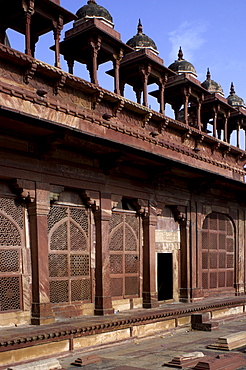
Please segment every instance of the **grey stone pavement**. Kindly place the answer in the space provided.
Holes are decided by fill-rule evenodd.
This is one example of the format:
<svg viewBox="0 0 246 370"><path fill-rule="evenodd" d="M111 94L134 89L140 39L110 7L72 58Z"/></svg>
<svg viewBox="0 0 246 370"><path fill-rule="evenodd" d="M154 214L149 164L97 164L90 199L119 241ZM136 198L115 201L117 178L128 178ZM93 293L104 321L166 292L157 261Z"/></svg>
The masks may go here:
<svg viewBox="0 0 246 370"><path fill-rule="evenodd" d="M105 369L120 370L160 369L165 370L173 368L162 365L167 362L171 361L174 356L189 352L200 351L207 355L212 355L214 356L229 353L225 351L208 349L207 346L215 342L219 337L242 331L246 331L246 314L233 320L219 321L219 328L211 332L198 331L194 331L187 327L182 329L175 329L168 332L158 333L154 336L143 339L133 339L123 342L99 347L91 351L87 351L77 352L71 356L59 359L60 363L64 369L69 370L81 368L70 364L79 357L91 355L98 355L102 359L101 363L86 365L82 367L91 370ZM240 352L245 358L245 365L237 369L246 369L246 352Z"/></svg>

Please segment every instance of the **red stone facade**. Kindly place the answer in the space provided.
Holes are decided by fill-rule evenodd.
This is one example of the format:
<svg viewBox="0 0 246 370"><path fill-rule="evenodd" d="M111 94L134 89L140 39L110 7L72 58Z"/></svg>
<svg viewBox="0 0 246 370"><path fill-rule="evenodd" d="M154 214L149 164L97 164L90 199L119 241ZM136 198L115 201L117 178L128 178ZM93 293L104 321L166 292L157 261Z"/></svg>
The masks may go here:
<svg viewBox="0 0 246 370"><path fill-rule="evenodd" d="M205 118L214 112L208 98L199 100L196 119L192 121L188 108L188 93L185 105L185 119L176 120L120 96L118 82L115 94L64 71L36 60L32 55L21 53L0 43L0 282L1 290L0 311L1 325L30 323L35 324L52 323L57 319L91 315L102 315L133 308L152 308L171 301L193 302L209 297L226 297L245 294L246 250L245 235L246 231L244 166L246 162L245 151L230 144L228 132L235 130L234 121L224 122L225 141L214 135L209 135L204 127ZM194 92L194 83L199 95L206 94L192 76L177 76L175 86L181 97L184 92L183 82ZM244 119L244 110L227 106L223 98L213 96L213 105L224 104L224 109ZM167 82L166 89L172 89L173 76ZM174 92L170 90L170 102ZM161 112L164 103L161 99ZM60 1L53 1L58 6Z"/></svg>

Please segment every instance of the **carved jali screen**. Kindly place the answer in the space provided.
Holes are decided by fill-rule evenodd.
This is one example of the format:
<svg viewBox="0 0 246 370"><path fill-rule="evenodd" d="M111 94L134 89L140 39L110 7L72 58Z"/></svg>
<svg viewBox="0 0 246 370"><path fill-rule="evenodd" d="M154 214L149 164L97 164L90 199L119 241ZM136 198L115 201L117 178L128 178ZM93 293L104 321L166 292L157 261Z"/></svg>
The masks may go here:
<svg viewBox="0 0 246 370"><path fill-rule="evenodd" d="M110 254L110 272L111 294L112 297L122 298L131 297L139 297L140 293L140 283L139 279L140 271L140 255L139 251L140 229L139 217L133 213L113 212L110 224L110 240L109 244Z"/></svg>
<svg viewBox="0 0 246 370"><path fill-rule="evenodd" d="M23 208L21 204L14 199L0 198L0 311L5 311L18 310L22 309L22 283L21 279L22 273L22 254L24 246L24 225Z"/></svg>
<svg viewBox="0 0 246 370"><path fill-rule="evenodd" d="M217 213L210 213L204 221L202 233L202 282L204 290L218 289L229 288L233 288L234 284L234 254L235 246L233 225L231 221L226 215Z"/></svg>
<svg viewBox="0 0 246 370"><path fill-rule="evenodd" d="M91 287L91 273L89 231L89 217L87 209L83 207L77 207L52 205L48 217L49 241L49 265L50 287L50 297L51 303L56 304L65 302L69 303L79 301L91 302L92 298Z"/></svg>

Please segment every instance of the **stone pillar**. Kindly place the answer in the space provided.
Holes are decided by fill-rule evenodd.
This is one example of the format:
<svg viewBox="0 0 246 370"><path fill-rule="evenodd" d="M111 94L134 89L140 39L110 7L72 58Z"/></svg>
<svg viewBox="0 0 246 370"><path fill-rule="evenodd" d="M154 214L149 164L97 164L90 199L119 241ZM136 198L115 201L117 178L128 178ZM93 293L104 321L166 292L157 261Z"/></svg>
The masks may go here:
<svg viewBox="0 0 246 370"><path fill-rule="evenodd" d="M204 97L197 99L197 125L199 130L201 130L201 106L203 98Z"/></svg>
<svg viewBox="0 0 246 370"><path fill-rule="evenodd" d="M120 95L120 75L119 77L120 71L119 73L120 67L120 63L122 59L123 55L123 50L121 49L119 53L113 55L114 59L113 61L114 67L114 92L119 95Z"/></svg>
<svg viewBox="0 0 246 370"><path fill-rule="evenodd" d="M50 303L49 275L48 258L49 247L48 246L48 234L47 217L50 205L50 185L36 182L35 199L34 203L29 203L28 209L30 224L30 239L31 249L32 271L32 314L31 323L37 325L53 323L55 321L53 312L52 311Z"/></svg>
<svg viewBox="0 0 246 370"><path fill-rule="evenodd" d="M216 107L214 107L213 110L213 116L214 114L213 119L213 137L215 137L216 139L217 135L217 115L218 113Z"/></svg>
<svg viewBox="0 0 246 370"><path fill-rule="evenodd" d="M91 38L89 41L89 45L91 54L91 62L87 65L87 69L88 69L90 74L91 82L97 85L98 85L97 73L98 65L98 53L100 49L101 45L101 39L99 36L95 39Z"/></svg>
<svg viewBox="0 0 246 370"><path fill-rule="evenodd" d="M25 14L25 53L30 56L32 55L31 48L31 29L30 31L31 25L31 16L32 16L31 12L27 11Z"/></svg>
<svg viewBox="0 0 246 370"><path fill-rule="evenodd" d="M148 79L151 71L151 67L149 66L141 66L140 68L141 78L142 76L143 88L143 105L147 107L148 107Z"/></svg>
<svg viewBox="0 0 246 370"><path fill-rule="evenodd" d="M95 211L96 237L96 269L95 276L96 280L95 295L95 315L104 315L113 313L112 302L110 288L110 267L109 244L109 222L111 218L112 213L111 206L111 195L107 193L101 193L100 209Z"/></svg>
<svg viewBox="0 0 246 370"><path fill-rule="evenodd" d="M74 64L74 59L67 57L69 58L66 58L67 63L68 67L68 72L71 74L73 74Z"/></svg>
<svg viewBox="0 0 246 370"><path fill-rule="evenodd" d="M224 141L227 142L228 142L228 115L225 115L224 120Z"/></svg>
<svg viewBox="0 0 246 370"><path fill-rule="evenodd" d="M61 32L63 28L63 18L60 16L56 22L53 22L54 31L53 29L54 34L55 48L55 65L58 69L59 68L61 67L60 62L60 40Z"/></svg>
<svg viewBox="0 0 246 370"><path fill-rule="evenodd" d="M143 219L143 308L151 308L158 307L158 301L157 286L156 282L157 278L156 257L155 238L155 233L157 221L157 216L155 211L153 207L149 204L149 211L147 215Z"/></svg>
<svg viewBox="0 0 246 370"><path fill-rule="evenodd" d="M133 89L136 95L136 99L138 104L141 104L141 100L142 88L141 88L138 86L134 86Z"/></svg>
<svg viewBox="0 0 246 370"><path fill-rule="evenodd" d="M5 42L6 33L6 29L5 28L1 28L0 26L0 43L4 44Z"/></svg>
<svg viewBox="0 0 246 370"><path fill-rule="evenodd" d="M240 148L240 131L241 127L240 122L241 121L237 120L237 147Z"/></svg>
<svg viewBox="0 0 246 370"><path fill-rule="evenodd" d="M188 107L190 94L190 90L185 88L184 88L183 92L183 96L184 112L184 122L187 126L189 124L188 119Z"/></svg>
<svg viewBox="0 0 246 370"><path fill-rule="evenodd" d="M165 114L165 108L164 93L165 87L167 80L167 76L165 73L165 76L160 78L159 79L159 99L160 109L160 113Z"/></svg>
<svg viewBox="0 0 246 370"><path fill-rule="evenodd" d="M179 297L180 301L185 302L190 302L190 251L189 247L190 243L190 232L189 234L190 226L190 220L187 219L187 210L186 206L171 206L170 208L172 211L175 221L179 223L180 229L180 276L179 293Z"/></svg>
<svg viewBox="0 0 246 370"><path fill-rule="evenodd" d="M179 113L181 106L181 104L177 103L179 104L172 104L172 108L174 112L175 120L179 120Z"/></svg>

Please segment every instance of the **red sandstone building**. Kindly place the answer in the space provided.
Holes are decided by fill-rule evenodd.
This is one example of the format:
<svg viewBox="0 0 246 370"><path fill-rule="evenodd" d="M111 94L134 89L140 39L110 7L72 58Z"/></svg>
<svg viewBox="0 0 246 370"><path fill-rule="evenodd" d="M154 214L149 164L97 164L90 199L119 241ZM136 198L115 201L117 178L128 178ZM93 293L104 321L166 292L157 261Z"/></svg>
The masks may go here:
<svg viewBox="0 0 246 370"><path fill-rule="evenodd" d="M194 66L185 60L181 49L177 61L167 68L158 54L156 45L144 32L140 21L137 34L125 44L113 26L113 20L108 11L91 0L74 15L61 7L59 0L13 1L1 1L0 88L0 283L1 287L0 310L1 326L39 325L91 315L105 315L137 308L165 309L165 302L183 302L188 305L198 302L206 309L206 300L210 298L223 299L225 309L244 307L246 262L245 257L245 173L246 153L240 146L240 134L246 127L246 112L243 100L236 95L232 85L229 97L225 98L221 86L212 80L209 71L203 83L198 82ZM55 67L35 59L35 45L42 34L54 30ZM114 78L114 92L107 91L98 85L97 67L111 60L113 69L107 73ZM25 35L25 53L14 50L6 43L5 32L9 27ZM90 74L90 83L72 74L74 62L85 64ZM159 89L151 93L158 101L160 108L158 113L148 107L148 85L156 83ZM136 93L136 102L124 98L124 87L128 83ZM1 343L1 353L18 349L21 343ZM74 21L63 40L59 40L63 24ZM175 119L165 116L165 107L168 103L173 110ZM60 68L61 53L68 64L68 73ZM230 143L232 132L236 132L236 146ZM214 303L213 310L222 306Z"/></svg>

